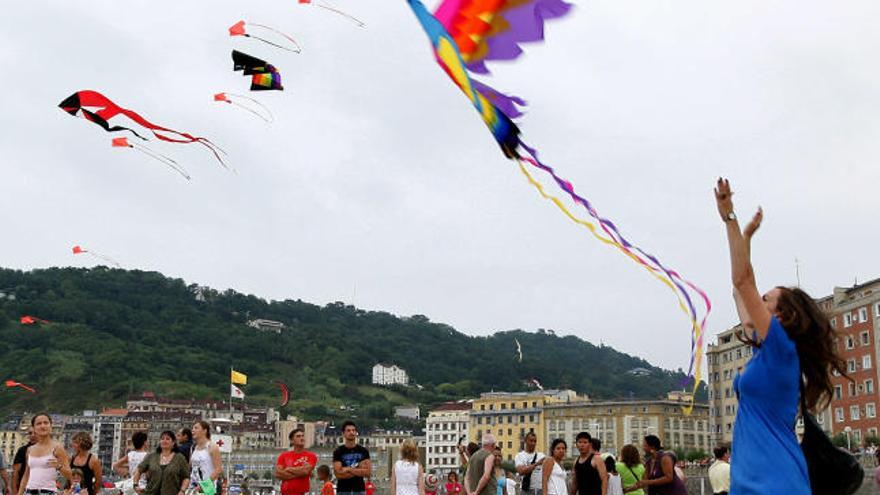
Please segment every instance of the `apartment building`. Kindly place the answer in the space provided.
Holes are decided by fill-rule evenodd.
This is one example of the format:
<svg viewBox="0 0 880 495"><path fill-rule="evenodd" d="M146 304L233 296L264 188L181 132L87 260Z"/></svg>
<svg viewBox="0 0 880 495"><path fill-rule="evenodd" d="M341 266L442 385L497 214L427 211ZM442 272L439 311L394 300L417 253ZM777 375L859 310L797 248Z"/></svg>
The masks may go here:
<svg viewBox="0 0 880 495"><path fill-rule="evenodd" d="M458 446L461 440L468 438L472 401L459 401L442 404L428 413L426 421L427 452L426 463L426 469L430 471L434 470L444 473L458 469L460 462L458 456Z"/></svg>

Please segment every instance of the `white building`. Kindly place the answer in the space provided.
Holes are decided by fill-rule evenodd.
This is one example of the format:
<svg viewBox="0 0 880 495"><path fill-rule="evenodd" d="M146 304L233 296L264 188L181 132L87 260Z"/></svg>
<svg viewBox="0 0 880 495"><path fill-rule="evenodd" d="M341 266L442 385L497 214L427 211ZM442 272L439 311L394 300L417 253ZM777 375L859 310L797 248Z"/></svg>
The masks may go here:
<svg viewBox="0 0 880 495"><path fill-rule="evenodd" d="M394 413L395 417L413 420L420 420L420 411L418 405L407 405L405 406L398 406L394 407Z"/></svg>
<svg viewBox="0 0 880 495"><path fill-rule="evenodd" d="M470 412L472 408L472 401L459 401L442 404L428 413L426 428L426 471L436 471L442 474L458 469L459 464L458 447L459 442L462 438L467 439L470 420Z"/></svg>
<svg viewBox="0 0 880 495"><path fill-rule="evenodd" d="M270 332L280 334L285 327L285 325L281 322L265 319L255 319L247 322L248 326L256 329L263 332Z"/></svg>
<svg viewBox="0 0 880 495"><path fill-rule="evenodd" d="M393 364L383 363L377 363L372 370L372 383L380 385L393 385L397 384L402 385L407 385L409 380L408 376L405 370Z"/></svg>

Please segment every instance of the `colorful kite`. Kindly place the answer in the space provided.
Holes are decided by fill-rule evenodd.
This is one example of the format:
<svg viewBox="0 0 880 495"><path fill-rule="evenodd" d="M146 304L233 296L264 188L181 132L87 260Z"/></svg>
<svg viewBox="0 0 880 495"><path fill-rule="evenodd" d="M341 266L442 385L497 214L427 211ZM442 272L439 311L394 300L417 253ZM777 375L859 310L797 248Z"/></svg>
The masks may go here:
<svg viewBox="0 0 880 495"><path fill-rule="evenodd" d="M130 143L126 137L112 138L112 147L125 147L137 150L167 165L188 180L191 180L191 178L184 168L178 165L176 161L168 157L153 151L146 147L136 143Z"/></svg>
<svg viewBox="0 0 880 495"><path fill-rule="evenodd" d="M241 36L250 38L261 41L272 46L285 50L297 53L301 53L301 47L292 37L274 28L260 24L241 20L228 29L230 36ZM257 35L247 32L249 26L257 28L274 33L282 37L293 46L286 46L280 43L277 43Z"/></svg>
<svg viewBox="0 0 880 495"><path fill-rule="evenodd" d="M361 21L353 16L342 11L333 6L328 3L321 0L316 1L310 0L298 0L298 4L308 4L316 6L335 13L340 15L356 23L361 28L365 27L365 24Z"/></svg>
<svg viewBox="0 0 880 495"><path fill-rule="evenodd" d="M79 116L100 126L108 132L128 131L140 139L147 140L131 128L116 125L110 126L110 120L119 115L123 115L145 128L149 129L156 138L163 141L182 144L197 143L201 144L208 148L222 165L227 167L220 155L223 151L206 138L194 136L185 132L181 132L157 125L149 121L134 111L120 107L104 95L95 91L85 90L75 93L61 102L58 106L73 116Z"/></svg>
<svg viewBox="0 0 880 495"><path fill-rule="evenodd" d="M274 122L274 117L271 111L256 99L242 95L231 93L218 93L214 95L214 102L224 102L233 105L246 111L263 120L268 123ZM260 109L260 112L250 106L254 105Z"/></svg>
<svg viewBox="0 0 880 495"><path fill-rule="evenodd" d="M23 325L47 324L51 323L46 320L36 317L29 315L24 315L20 317L20 324Z"/></svg>
<svg viewBox="0 0 880 495"><path fill-rule="evenodd" d="M285 407L289 402L289 390L286 384L279 381L274 382L279 386L281 394L281 402L279 407Z"/></svg>
<svg viewBox="0 0 880 495"><path fill-rule="evenodd" d="M252 80L250 90L253 91L276 90L283 91L283 87L281 83L281 75L273 65L259 59L233 49L232 58L234 63L233 67L234 71L243 71L243 75L252 75Z"/></svg>
<svg viewBox="0 0 880 495"><path fill-rule="evenodd" d="M113 265L118 268L123 268L118 262L111 258L105 255L83 248L78 245L74 245L71 252L75 255L84 254L88 254L96 258L107 262Z"/></svg>
<svg viewBox="0 0 880 495"><path fill-rule="evenodd" d="M656 258L625 239L614 223L600 215L589 201L576 193L572 184L556 174L554 169L540 162L537 151L522 141L519 129L512 120L522 115L520 108L526 105L524 100L504 94L472 78L471 73L489 74L485 62L495 60L515 60L522 52L520 43L543 40L543 21L564 16L571 10L571 5L562 0L443 0L433 16L419 0L407 0L432 44L437 62L458 87L463 91L488 127L507 158L516 160L522 173L544 198L550 200L570 219L586 228L600 241L614 247L644 268L675 293L680 309L689 317L691 330L691 354L688 375L694 378L694 392L700 384L704 325L712 305L704 291L665 266ZM543 186L528 172L529 166L543 171L576 203L585 209L593 221L581 220L571 212L560 199L545 192ZM705 306L705 312L701 320L693 302L692 293L701 298ZM692 403L685 411L692 410Z"/></svg>
<svg viewBox="0 0 880 495"><path fill-rule="evenodd" d="M4 385L8 388L14 388L16 387L21 388L28 391L32 393L36 393L36 390L33 388L12 380L6 380Z"/></svg>

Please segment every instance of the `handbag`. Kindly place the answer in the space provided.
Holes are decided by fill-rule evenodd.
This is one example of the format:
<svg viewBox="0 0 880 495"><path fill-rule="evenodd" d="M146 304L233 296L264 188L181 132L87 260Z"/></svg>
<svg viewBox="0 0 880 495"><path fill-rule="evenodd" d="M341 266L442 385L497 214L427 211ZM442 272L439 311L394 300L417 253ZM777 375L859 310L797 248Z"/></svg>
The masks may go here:
<svg viewBox="0 0 880 495"><path fill-rule="evenodd" d="M531 472L523 476L521 486L521 490L525 492L531 490L531 482L532 472ZM537 458L538 453L536 452L530 464L534 464Z"/></svg>
<svg viewBox="0 0 880 495"><path fill-rule="evenodd" d="M805 403L803 381L800 381L800 399L802 415L804 422L804 433L801 446L806 462L813 494L828 495L853 495L862 485L865 478L864 469L855 457L845 450L835 446L821 428L813 415L809 413Z"/></svg>

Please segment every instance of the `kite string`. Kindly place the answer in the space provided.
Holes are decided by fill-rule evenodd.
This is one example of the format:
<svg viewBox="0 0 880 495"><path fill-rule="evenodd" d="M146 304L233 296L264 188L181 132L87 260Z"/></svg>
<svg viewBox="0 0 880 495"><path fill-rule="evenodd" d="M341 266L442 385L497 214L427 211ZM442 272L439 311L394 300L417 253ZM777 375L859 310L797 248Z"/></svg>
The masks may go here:
<svg viewBox="0 0 880 495"><path fill-rule="evenodd" d="M353 21L358 24L358 26L362 28L365 27L365 23L361 21L353 16L344 12L325 2L321 2L319 3L314 3L314 5L336 13L345 17Z"/></svg>
<svg viewBox="0 0 880 495"><path fill-rule="evenodd" d="M232 93L224 93L225 95L239 98L250 101L258 106L263 110L269 115L269 119L268 119L252 109L238 103L230 100L229 103L236 105L252 113L265 121L270 123L274 121L274 116L267 106L264 105L259 101L253 98L243 95Z"/></svg>
<svg viewBox="0 0 880 495"><path fill-rule="evenodd" d="M140 145L129 144L129 146L165 164L188 180L191 180L191 177L186 170L175 161L169 157L160 154Z"/></svg>
<svg viewBox="0 0 880 495"><path fill-rule="evenodd" d="M692 327L692 344L694 340L693 334L700 336L697 340L700 344L700 348L695 353L692 345L691 358L692 365L696 360L696 367L694 393L696 393L701 376L701 367L699 361L702 355L702 328L705 323L705 316L701 324L697 319L692 305L686 307L679 291L686 292L679 284L660 275L661 270L650 265L626 247L603 225L602 230L612 238L610 240L600 235L593 224L575 217L564 205L561 200L551 195L547 194L542 185L529 174L524 163L528 163L553 175L558 184L567 192L573 195L573 188L570 183L552 173L550 168L542 164L535 159L533 150L526 148L533 157L520 157L518 164L522 173L544 198L552 201L564 214L577 223L587 227L594 236L603 243L615 246L624 254L643 266L647 271L670 289L676 296L680 310L689 317ZM584 199L578 196L579 200L575 200L586 207L589 203ZM693 409L693 395L690 404L683 409L687 412ZM599 217L591 207L587 209L594 218ZM669 270L662 270L669 277ZM655 257L651 260L657 262Z"/></svg>
<svg viewBox="0 0 880 495"><path fill-rule="evenodd" d="M555 173L554 169L540 162L537 157L537 151L520 141L521 146L532 156L528 160L532 165L550 174L560 187L570 195L574 201L585 207L592 217L599 221L601 227L608 235L617 240L621 247L639 263L653 270L662 270L675 285L686 301L691 313L690 317L694 326L694 331L691 337L691 358L688 369L688 376L693 371L694 361L696 357L694 351L696 345L702 345L703 334L702 330L711 311L711 302L705 292L693 283L683 278L675 271L668 269L654 256L629 242L619 231L614 223L600 216L590 202L576 193L572 184ZM697 326L697 314L689 293L679 282L683 283L699 294L706 307L706 312L701 322ZM633 248L651 261L653 266L649 264L633 253L630 248Z"/></svg>
<svg viewBox="0 0 880 495"><path fill-rule="evenodd" d="M268 30L273 32L283 37L292 43L296 47L293 51L289 47L285 47L268 40L252 35L246 35L285 50L292 51L296 53L301 53L301 47L297 41L290 36L272 27L256 23L249 22L250 25Z"/></svg>

